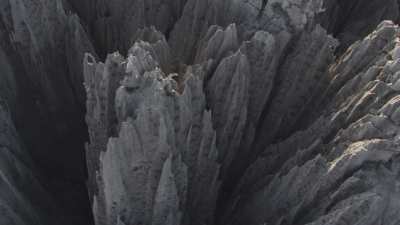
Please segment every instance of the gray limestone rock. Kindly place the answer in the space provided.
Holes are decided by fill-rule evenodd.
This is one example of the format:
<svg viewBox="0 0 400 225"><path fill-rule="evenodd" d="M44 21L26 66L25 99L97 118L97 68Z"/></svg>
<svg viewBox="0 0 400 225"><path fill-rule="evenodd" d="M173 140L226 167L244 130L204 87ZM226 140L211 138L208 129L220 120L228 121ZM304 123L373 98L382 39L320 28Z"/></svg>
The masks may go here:
<svg viewBox="0 0 400 225"><path fill-rule="evenodd" d="M0 100L0 188L0 225L56 224L115 225L314 225L399 224L400 122L400 29L395 23L399 21L399 1L322 0L72 0L0 0Z"/></svg>
<svg viewBox="0 0 400 225"><path fill-rule="evenodd" d="M88 122L91 133L91 143L88 147L88 165L95 164L89 175L94 181L92 189L98 189L93 198L95 220L97 224L116 224L118 219L126 224L181 224L188 223L195 224L212 223L217 195L220 186L219 175L218 151L216 147L216 135L211 123L211 114L206 108L206 100L203 88L204 73L201 68L190 67L183 76L181 85L173 79L175 75L167 75L160 69L158 61L152 57L152 51L160 45L138 42L132 48L126 60L117 54L109 55L106 64L91 62L91 56L87 56L86 84L88 95ZM112 91L104 92L105 88L110 88L111 83L116 84ZM107 120L107 115L114 115L115 120ZM116 129L116 134L106 133L110 129ZM99 98L100 94L110 93L111 94ZM184 86L181 93L179 89L180 85ZM205 184L208 188L200 188Z"/></svg>
<svg viewBox="0 0 400 225"><path fill-rule="evenodd" d="M105 115L108 108L114 106L116 120L111 124L117 133L108 133L102 141L91 140L91 145L102 143L98 155L98 172L92 173L95 180L93 189L100 188L94 196L94 210L98 224L115 224L120 221L126 224L266 224L338 224L342 221L351 224L381 221L396 221L396 199L388 203L387 199L397 196L392 178L396 173L398 118L395 106L398 75L396 39L398 28L390 22L383 22L371 35L350 47L348 51L335 62L335 50L339 43L318 24L316 18L322 11L322 1L271 1L258 18L256 7L262 1L240 2L188 1L167 42L154 31L147 35L148 42L137 41L128 52L127 60L118 55L116 71L120 86L106 96L110 100L105 107L93 107L91 97L87 102L89 111L97 115ZM102 63L92 66L105 72L95 73L93 68L87 84L95 89L88 89L88 97L106 94L95 79L111 79L106 71L114 69L106 62L105 68ZM195 89L198 97L183 101L187 92L192 92L193 86L187 84L198 79ZM167 63L174 64L177 74L166 68ZM158 40L160 49L156 54L154 42L149 39ZM203 188L199 177L206 180L210 186ZM222 8L226 10L223 16L215 12ZM203 153L205 140L209 153ZM133 159L125 162L121 156ZM250 21L255 22L255 26L249 26ZM206 156L203 162L199 154ZM91 132L97 131L89 126Z"/></svg>
<svg viewBox="0 0 400 225"><path fill-rule="evenodd" d="M397 39L395 34L399 32L398 27L388 22L383 22L375 32L350 48L354 57L368 59L362 55L371 44L390 35L383 43L385 47L368 56L369 60L368 66L359 74L353 77L359 82L350 80L344 83L346 94L339 91L333 94L317 122L305 130L296 133L283 141L267 147L263 154L251 165L236 188L235 195L239 202L234 206L237 211L236 216L227 218L225 223L232 224L342 224L355 224L359 223L368 224L396 224L397 203L396 180L392 175L397 174L398 146L398 124L392 118L395 113L392 108L397 100L397 91L390 86L394 85L386 78L395 72L382 66L379 75L372 77L370 68L387 64L393 66L393 57L397 44ZM348 56L337 62L335 68L356 68L350 64L352 57ZM337 77L344 76L348 70L339 71L331 67L330 73ZM340 79L332 79L331 86ZM346 88L347 85L352 85L352 88Z"/></svg>

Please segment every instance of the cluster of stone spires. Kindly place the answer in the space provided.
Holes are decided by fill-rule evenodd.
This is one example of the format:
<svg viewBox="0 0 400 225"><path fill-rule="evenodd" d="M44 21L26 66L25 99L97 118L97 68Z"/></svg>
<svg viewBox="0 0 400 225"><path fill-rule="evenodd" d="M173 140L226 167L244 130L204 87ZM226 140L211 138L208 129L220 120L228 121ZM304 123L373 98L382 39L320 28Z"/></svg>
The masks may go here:
<svg viewBox="0 0 400 225"><path fill-rule="evenodd" d="M67 224L126 225L149 224L192 225L217 224L248 225L271 224L277 225L370 224L399 224L399 132L400 50L398 25L385 19L397 21L399 17L398 1L389 0L384 4L380 1L269 0L176 0L136 1L66 0L3 0L0 5L0 96L3 100L0 109L0 155L0 224Z"/></svg>

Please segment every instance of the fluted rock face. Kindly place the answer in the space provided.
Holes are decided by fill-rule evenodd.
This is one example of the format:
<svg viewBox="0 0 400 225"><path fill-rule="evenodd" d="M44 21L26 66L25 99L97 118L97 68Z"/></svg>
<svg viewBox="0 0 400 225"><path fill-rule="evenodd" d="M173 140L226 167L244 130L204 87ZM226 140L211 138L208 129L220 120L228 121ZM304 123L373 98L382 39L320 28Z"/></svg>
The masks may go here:
<svg viewBox="0 0 400 225"><path fill-rule="evenodd" d="M62 169L57 172L71 175L76 174L83 177L85 171L82 166L75 165L63 160L67 158L75 160L81 157L82 153L78 148L85 139L85 132L82 133L81 128L85 129L84 121L79 120L84 109L85 92L82 86L83 80L81 59L86 51L92 51L91 45L76 16L65 14L59 1L45 1L38 3L34 1L9 1L3 0L1 4L1 40L2 70L4 78L0 81L4 87L2 91L12 110L16 125L33 156L40 164L48 169L52 169L62 164ZM67 140L63 137L80 132L80 138ZM58 151L53 149L66 147L66 149ZM54 157L56 154L63 157Z"/></svg>
<svg viewBox="0 0 400 225"><path fill-rule="evenodd" d="M218 151L216 144L215 132L212 127L211 114L207 109L203 87L204 73L201 67L191 67L182 75L174 74L166 75L160 68L160 63L155 59L170 54L164 38L152 43L139 41L131 48L127 60L118 54L109 55L105 64L93 62L91 56L87 56L85 77L88 94L88 122L91 133L91 143L88 147L88 157L93 169L92 174L94 195L93 199L95 220L97 224L169 224L174 225L189 221L194 224L212 223L218 190L220 185L218 177L220 165L217 161ZM108 135L113 135L111 130L116 130L115 136L107 140Z"/></svg>
<svg viewBox="0 0 400 225"><path fill-rule="evenodd" d="M173 225L251 225L400 224L399 155L400 28L395 24L399 18L399 2L395 0L380 1L268 0L84 0L0 0L0 99L0 146L3 150L0 159L0 225L20 224Z"/></svg>
<svg viewBox="0 0 400 225"><path fill-rule="evenodd" d="M83 70L82 59L85 52L94 52L90 41L77 16L70 14L63 9L62 1L48 0L42 1L0 0L0 96L10 108L11 117L20 137L19 141L24 147L24 157L32 158L36 166L32 173L43 178L46 188L42 196L34 196L37 200L41 198L46 199L53 195L66 207L65 213L59 208L58 216L64 214L71 218L71 223L86 224L88 216L89 208L87 203L77 203L82 199L86 199L85 180L86 173L83 144L88 138L84 119L85 107L85 91L83 87ZM15 182L28 187L30 183L14 174ZM28 195L36 195L27 188L20 190ZM27 219L22 219L28 224L33 224ZM41 217L33 212L32 217ZM39 224L45 224L45 222L35 222Z"/></svg>
<svg viewBox="0 0 400 225"><path fill-rule="evenodd" d="M398 98L396 83L398 40L399 28L389 22L383 22L377 29L363 41L352 46L329 70L331 80L322 95L316 98L319 103L314 110L323 107L322 113L312 116L314 121L309 127L292 135L288 138L267 147L260 156L247 170L235 190L238 203L233 207L238 213L234 213L235 217L226 217L229 224L315 224L355 224L398 224L398 202L397 177L398 171L398 124L394 118L396 113L394 109Z"/></svg>
<svg viewBox="0 0 400 225"><path fill-rule="evenodd" d="M318 24L322 11L323 1L270 1L260 15L261 1L194 1L188 0L168 40L152 28L135 35L138 39L125 58L117 54L109 55L105 63L98 63L88 54L85 63L85 79L88 96L87 104L88 112L87 117L91 138L87 151L90 171L93 209L97 224L339 224L349 224L396 224L398 211L397 196L397 141L398 126L396 122L397 42L398 28L390 22L384 22L369 36L349 48L346 53L334 62L334 52L339 43Z"/></svg>

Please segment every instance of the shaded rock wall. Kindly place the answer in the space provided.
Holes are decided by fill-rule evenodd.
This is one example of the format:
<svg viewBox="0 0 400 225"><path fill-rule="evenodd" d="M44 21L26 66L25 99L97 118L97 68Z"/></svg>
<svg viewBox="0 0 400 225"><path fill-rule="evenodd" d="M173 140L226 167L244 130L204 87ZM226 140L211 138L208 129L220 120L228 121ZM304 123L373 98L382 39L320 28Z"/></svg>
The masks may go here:
<svg viewBox="0 0 400 225"><path fill-rule="evenodd" d="M361 39L370 33L382 20L391 20L399 23L399 1L393 0L385 1L385 5L380 1L367 1L369 2L354 0L337 0L333 1L326 1L324 6L326 9L321 18L321 23L326 29L340 40L342 46L338 49L341 54L352 44L356 41Z"/></svg>
<svg viewBox="0 0 400 225"><path fill-rule="evenodd" d="M175 23L180 17L187 0L173 0L175 1L161 0L150 1L140 0L131 1L117 0L110 1L104 0L87 0L83 2L78 0L67 0L72 10L78 13L83 21L88 31L91 36L99 54L103 57L108 53L118 50L124 52L133 44L137 30L153 25L161 32L168 35Z"/></svg>
<svg viewBox="0 0 400 225"><path fill-rule="evenodd" d="M83 72L82 59L85 52L93 52L93 48L89 39L81 25L77 16L68 14L64 10L60 1L15 1L1 0L0 5L0 25L1 79L1 96L6 102L10 109L15 126L21 139L21 145L26 146L25 153L27 157L31 157L37 166L33 173L44 178L49 195L55 195L59 203L69 209L64 212L78 224L87 224L89 216L89 205L84 201L80 203L81 199L88 199L84 183L86 179L86 173L83 142L88 138L84 119L85 107L85 92L83 86Z"/></svg>
<svg viewBox="0 0 400 225"><path fill-rule="evenodd" d="M7 103L2 100L0 104L0 124L1 128L0 139L0 163L0 224L16 225L33 224L66 224L67 220L64 215L60 214L56 209L54 200L50 198L44 187L41 183L41 178L34 172L37 171L25 147L21 143L19 136L12 121Z"/></svg>

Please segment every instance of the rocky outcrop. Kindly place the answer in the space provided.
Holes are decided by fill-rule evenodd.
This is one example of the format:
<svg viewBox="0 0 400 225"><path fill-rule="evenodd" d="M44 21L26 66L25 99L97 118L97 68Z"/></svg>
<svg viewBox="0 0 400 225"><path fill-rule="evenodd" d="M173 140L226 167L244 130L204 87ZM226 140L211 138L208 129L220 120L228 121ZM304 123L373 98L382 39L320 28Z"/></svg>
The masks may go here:
<svg viewBox="0 0 400 225"><path fill-rule="evenodd" d="M399 27L395 25L399 17L399 1L391 0L384 4L379 1L268 0L179 0L175 1L69 0L0 0L0 99L0 147L4 149L0 162L0 224L31 224L162 225L209 225L216 224L247 225L398 224L398 177L399 95Z"/></svg>
<svg viewBox="0 0 400 225"><path fill-rule="evenodd" d="M321 12L322 1L297 2L281 1L270 2L259 18L258 11L250 8L260 6L261 2L244 3L238 2L188 1L169 39L169 48L164 37L157 40L165 49L154 55L154 40L150 44L139 40L128 53L127 59L117 54L109 55L105 64L93 62L93 57L87 56L86 84L89 98L87 102L89 130L94 134L101 132L101 136L91 135L89 165L93 162L92 179L94 210L97 224L158 224L162 221L168 224L337 224L343 221L350 225L359 222L396 221L396 203L387 199L396 197L396 143L397 125L392 119L396 104L395 50L398 28L390 22L383 22L374 33L352 46L338 61L334 63L334 52L339 43L320 26L315 19ZM176 62L177 74L166 74L158 55L166 55L172 59L163 61ZM195 82L197 96L201 96L201 107L193 101L183 101L194 88L188 83ZM206 161L198 157L205 139L214 141L209 142ZM206 192L202 191L202 183L196 174L207 180L209 185ZM220 6L227 13L223 16L216 14ZM193 127L203 132L193 133ZM193 196L203 200L201 204ZM229 21L237 23L226 26Z"/></svg>
<svg viewBox="0 0 400 225"><path fill-rule="evenodd" d="M157 57L170 54L164 38L152 44L141 41L136 43L130 50L127 60L117 53L108 56L105 64L94 62L92 57L88 55L85 64L85 81L88 93L88 113L87 118L91 135L91 143L88 147L88 159L92 169L90 174L93 180L91 187L94 191L93 207L96 224L181 224L184 220L196 224L212 223L215 211L216 199L220 184L218 177L220 165L217 161L218 151L216 144L215 132L212 127L211 114L206 108L206 99L203 90L204 73L201 67L190 67L183 75L173 74L167 75L160 69ZM154 54L159 46L166 46L164 49L158 49L158 54ZM181 76L179 83L173 77ZM183 86L181 94L179 86Z"/></svg>
<svg viewBox="0 0 400 225"><path fill-rule="evenodd" d="M322 103L324 111L310 127L293 135L285 140L267 147L254 164L247 170L235 192L242 203L238 203L241 214L235 218L230 220L232 224L259 224L265 222L269 224L338 224L345 220L347 224L363 223L368 224L396 224L397 207L396 202L396 179L393 175L398 173L396 165L398 153L396 140L398 129L397 123L392 119L394 111L388 110L396 104L397 94L394 77L396 60L398 27L389 22L383 22L377 30L363 41L352 46L345 55L329 71L333 78L321 99L326 99L326 103ZM356 65L362 64L364 60L365 64L357 69ZM272 214L261 214L262 210ZM340 90L331 91L335 86ZM350 79L345 80L348 74Z"/></svg>

